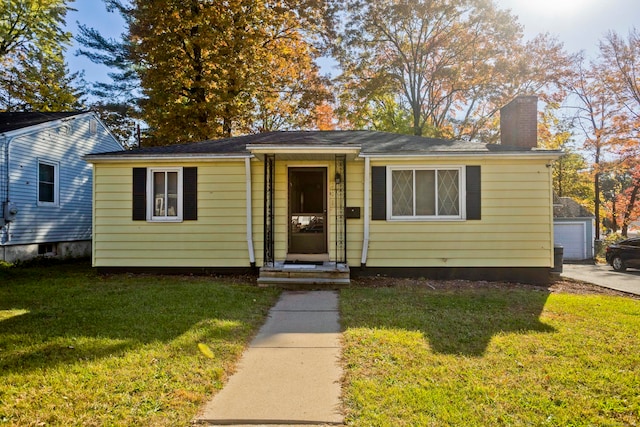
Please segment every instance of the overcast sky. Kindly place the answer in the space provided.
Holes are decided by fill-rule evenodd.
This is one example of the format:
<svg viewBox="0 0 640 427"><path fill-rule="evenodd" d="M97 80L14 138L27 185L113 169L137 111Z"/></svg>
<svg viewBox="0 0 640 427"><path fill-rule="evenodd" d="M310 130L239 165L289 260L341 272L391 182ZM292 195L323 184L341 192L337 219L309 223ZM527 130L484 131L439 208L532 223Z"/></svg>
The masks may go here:
<svg viewBox="0 0 640 427"><path fill-rule="evenodd" d="M558 40L564 43L566 50L573 53L583 50L589 54L596 54L599 40L611 29L625 37L634 26L640 26L640 0L494 0L502 9L510 9L524 27L525 35L530 38L536 34L548 32L556 36Z"/></svg>
<svg viewBox="0 0 640 427"><path fill-rule="evenodd" d="M640 26L640 0L494 0L502 9L510 9L524 27L526 37L530 38L540 33L549 32L565 45L566 50L573 53L583 50L591 57L597 53L598 41L610 30L614 30L625 37L634 25ZM116 37L123 31L122 20L116 13L107 13L101 0L77 0L71 4L78 11L69 13L67 17L68 28L75 35L78 22L100 30L103 35ZM68 50L67 58L71 71L85 70L85 78L87 82L107 80L106 69L94 65L86 59L74 56L78 46L74 46Z"/></svg>

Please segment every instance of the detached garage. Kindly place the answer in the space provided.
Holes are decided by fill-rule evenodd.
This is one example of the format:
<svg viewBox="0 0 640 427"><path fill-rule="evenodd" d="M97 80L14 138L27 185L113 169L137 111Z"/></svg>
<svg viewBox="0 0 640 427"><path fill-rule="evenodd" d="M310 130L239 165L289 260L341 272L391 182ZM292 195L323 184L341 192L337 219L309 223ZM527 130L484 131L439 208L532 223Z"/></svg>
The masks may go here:
<svg viewBox="0 0 640 427"><path fill-rule="evenodd" d="M577 261L592 259L594 255L593 249L594 233L594 215L581 205L571 198L565 197L554 197L554 243L563 246L564 260Z"/></svg>

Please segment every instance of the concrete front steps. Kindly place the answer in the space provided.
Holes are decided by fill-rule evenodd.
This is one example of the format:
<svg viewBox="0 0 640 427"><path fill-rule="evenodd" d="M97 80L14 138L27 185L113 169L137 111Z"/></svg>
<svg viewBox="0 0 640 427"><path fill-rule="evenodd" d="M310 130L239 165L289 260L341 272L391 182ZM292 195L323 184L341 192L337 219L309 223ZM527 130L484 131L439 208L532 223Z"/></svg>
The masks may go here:
<svg viewBox="0 0 640 427"><path fill-rule="evenodd" d="M299 263L289 264L282 262L276 262L274 266L265 266L261 267L257 283L261 286L278 286L293 289L300 289L335 288L350 285L350 270L348 266L349 265L325 261L320 266L313 263Z"/></svg>

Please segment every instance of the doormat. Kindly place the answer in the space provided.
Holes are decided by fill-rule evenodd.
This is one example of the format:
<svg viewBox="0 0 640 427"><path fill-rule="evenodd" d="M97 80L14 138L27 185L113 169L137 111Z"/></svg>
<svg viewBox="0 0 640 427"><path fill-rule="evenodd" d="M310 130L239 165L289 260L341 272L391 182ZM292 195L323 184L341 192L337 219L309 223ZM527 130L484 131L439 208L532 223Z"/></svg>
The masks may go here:
<svg viewBox="0 0 640 427"><path fill-rule="evenodd" d="M305 265L310 265L321 266L325 263L322 261L313 261L293 260L287 260L283 263L286 265L294 265L298 264Z"/></svg>

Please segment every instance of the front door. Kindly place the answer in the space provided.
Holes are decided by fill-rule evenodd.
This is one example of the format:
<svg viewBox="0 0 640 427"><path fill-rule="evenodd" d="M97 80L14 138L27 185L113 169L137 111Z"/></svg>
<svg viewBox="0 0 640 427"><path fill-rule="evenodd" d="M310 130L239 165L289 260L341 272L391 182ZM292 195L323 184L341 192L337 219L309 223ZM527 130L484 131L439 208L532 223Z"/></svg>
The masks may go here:
<svg viewBox="0 0 640 427"><path fill-rule="evenodd" d="M301 168L289 168L289 242L288 253L293 254L322 254L327 253L327 229L326 225L327 213L327 193L326 188L327 168L313 167Z"/></svg>

